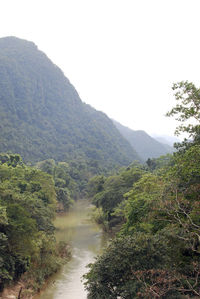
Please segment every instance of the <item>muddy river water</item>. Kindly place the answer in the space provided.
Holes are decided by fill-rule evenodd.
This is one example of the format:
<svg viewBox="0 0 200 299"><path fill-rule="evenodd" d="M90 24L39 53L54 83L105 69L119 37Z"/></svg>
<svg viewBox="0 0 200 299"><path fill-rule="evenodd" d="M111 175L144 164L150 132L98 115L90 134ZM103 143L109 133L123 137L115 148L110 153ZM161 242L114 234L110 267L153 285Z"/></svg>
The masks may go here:
<svg viewBox="0 0 200 299"><path fill-rule="evenodd" d="M84 289L82 279L82 275L88 271L86 265L94 261L94 259L101 251L106 244L107 238L102 232L100 227L90 220L91 207L87 200L78 200L74 205L72 209L67 213L56 218L55 223L56 229L57 227L56 237L58 241L63 240L70 244L72 248L72 259L55 275L49 281L46 288L35 298L40 299L87 299L87 293Z"/></svg>

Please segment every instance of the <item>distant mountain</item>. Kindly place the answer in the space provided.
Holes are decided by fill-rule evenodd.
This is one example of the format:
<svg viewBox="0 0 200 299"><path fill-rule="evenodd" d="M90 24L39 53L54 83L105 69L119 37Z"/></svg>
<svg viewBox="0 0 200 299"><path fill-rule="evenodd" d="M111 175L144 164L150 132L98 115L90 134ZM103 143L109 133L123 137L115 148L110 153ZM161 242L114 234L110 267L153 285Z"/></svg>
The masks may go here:
<svg viewBox="0 0 200 299"><path fill-rule="evenodd" d="M162 136L156 135L152 135L152 137L161 143L169 145L169 146L173 146L175 142L176 143L180 143L181 141L180 139L174 136L160 135Z"/></svg>
<svg viewBox="0 0 200 299"><path fill-rule="evenodd" d="M25 161L37 161L52 158L58 161L81 158L88 160L96 160L102 165L107 167L110 165L127 165L134 160L140 159L129 143L119 132L108 117L103 113L96 110L82 102L76 90L58 67L52 63L44 53L38 50L36 44L13 37L0 38L0 152L5 152L9 151L21 154Z"/></svg>
<svg viewBox="0 0 200 299"><path fill-rule="evenodd" d="M113 122L116 127L119 131L129 142L136 151L141 158L145 161L149 158L156 158L162 155L173 152L173 148L166 144L163 144L159 142L150 136L144 131L140 130L135 131L130 129L129 128L124 126L117 122L117 121L113 120Z"/></svg>

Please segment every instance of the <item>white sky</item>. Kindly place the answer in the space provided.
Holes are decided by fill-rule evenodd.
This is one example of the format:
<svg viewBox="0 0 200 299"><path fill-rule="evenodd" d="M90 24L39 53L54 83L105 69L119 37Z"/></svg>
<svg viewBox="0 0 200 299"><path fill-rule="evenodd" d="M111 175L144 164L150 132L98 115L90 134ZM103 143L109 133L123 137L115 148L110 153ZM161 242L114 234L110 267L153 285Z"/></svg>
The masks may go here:
<svg viewBox="0 0 200 299"><path fill-rule="evenodd" d="M149 133L174 135L175 122L163 115L176 103L171 91L172 83L183 80L193 81L199 87L200 71L200 0L50 0L0 0L0 37L12 35L32 41L56 64L60 67L77 90L82 100L95 108L104 112L110 117L133 129L143 129Z"/></svg>

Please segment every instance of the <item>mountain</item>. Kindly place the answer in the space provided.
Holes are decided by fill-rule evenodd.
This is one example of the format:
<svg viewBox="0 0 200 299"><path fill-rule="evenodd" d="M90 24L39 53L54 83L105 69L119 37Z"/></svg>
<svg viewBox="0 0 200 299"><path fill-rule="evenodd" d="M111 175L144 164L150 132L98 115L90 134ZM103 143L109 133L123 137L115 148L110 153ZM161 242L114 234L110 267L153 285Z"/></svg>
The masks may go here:
<svg viewBox="0 0 200 299"><path fill-rule="evenodd" d="M180 139L174 136L170 136L164 135L161 136L157 135L152 135L152 137L161 143L171 146L173 146L175 142L176 143L180 143L181 141Z"/></svg>
<svg viewBox="0 0 200 299"><path fill-rule="evenodd" d="M145 162L148 158L156 158L162 155L173 152L173 148L166 144L163 144L159 142L150 136L144 131L140 130L135 131L130 129L129 128L124 126L117 122L117 121L113 120L113 122L116 127L119 131L129 142L136 151Z"/></svg>
<svg viewBox="0 0 200 299"><path fill-rule="evenodd" d="M50 158L60 161L82 158L88 160L96 160L102 165L106 166L113 165L127 165L134 160L140 159L129 143L122 136L113 124L113 122L103 113L97 111L90 106L82 102L77 92L70 82L56 65L52 63L46 55L38 49L34 43L14 37L0 38L0 152L8 152L19 153L25 160L34 162Z"/></svg>

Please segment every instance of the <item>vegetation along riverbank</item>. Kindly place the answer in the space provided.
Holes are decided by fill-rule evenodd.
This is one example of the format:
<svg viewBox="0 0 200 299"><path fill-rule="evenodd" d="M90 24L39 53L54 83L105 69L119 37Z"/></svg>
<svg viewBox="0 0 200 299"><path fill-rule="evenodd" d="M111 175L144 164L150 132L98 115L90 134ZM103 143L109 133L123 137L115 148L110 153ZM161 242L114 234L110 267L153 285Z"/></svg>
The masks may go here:
<svg viewBox="0 0 200 299"><path fill-rule="evenodd" d="M177 105L167 113L168 118L175 116L180 123L176 130L177 135L183 133L188 136L184 141L176 144L174 148L162 145L147 134L130 130L113 121L103 113L82 102L76 90L58 67L53 64L45 54L40 51L34 43L12 37L0 38L0 127L0 290L5 298L9 296L24 298L30 298L42 288L50 276L58 271L63 264L70 259L70 248L64 240L56 241L54 221L56 214L68 211L76 200L87 197L95 207L93 218L108 232L114 232L115 237L96 260L88 265L88 273L84 274L85 287L88 293L88 299L121 298L127 299L138 298L193 298L200 297L200 90L193 83L181 82L173 85ZM87 240L87 225L79 224L79 233L84 232L84 241Z"/></svg>

